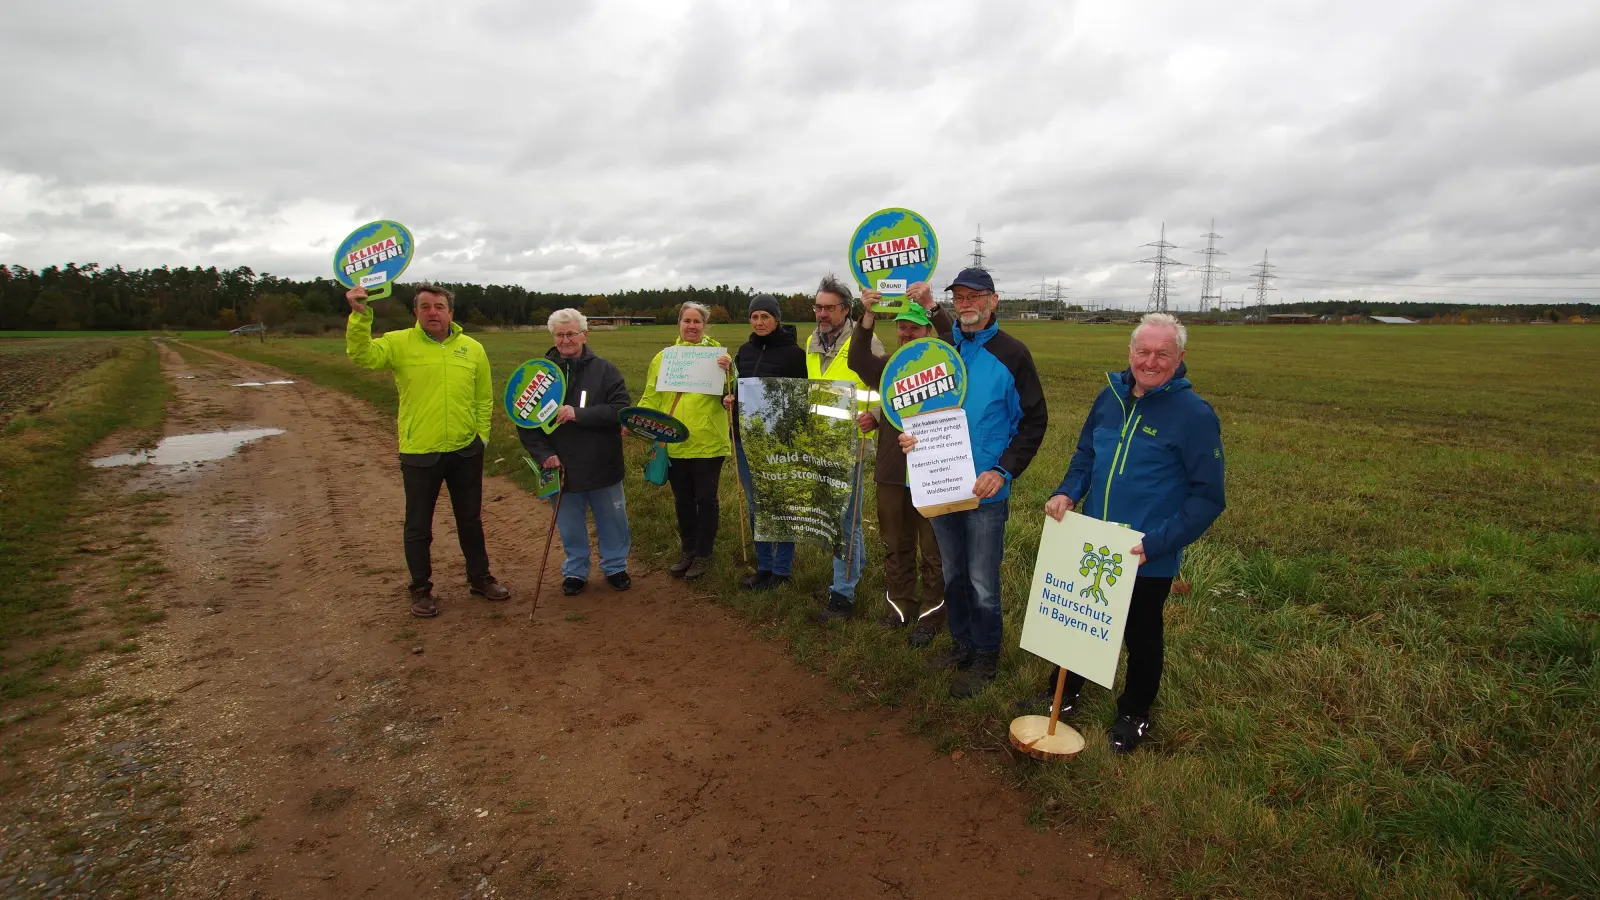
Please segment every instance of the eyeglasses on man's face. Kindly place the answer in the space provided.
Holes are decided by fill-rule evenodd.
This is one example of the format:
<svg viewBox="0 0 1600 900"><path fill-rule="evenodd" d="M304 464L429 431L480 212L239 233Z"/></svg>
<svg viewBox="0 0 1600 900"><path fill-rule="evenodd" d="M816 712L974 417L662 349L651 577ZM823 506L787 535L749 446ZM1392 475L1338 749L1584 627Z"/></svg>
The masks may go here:
<svg viewBox="0 0 1600 900"><path fill-rule="evenodd" d="M985 299L991 295L992 291L973 291L969 292L955 292L952 299L956 303L968 303L977 302Z"/></svg>
<svg viewBox="0 0 1600 900"><path fill-rule="evenodd" d="M833 311L841 308L841 304L815 304L813 307L814 312L821 313L831 313Z"/></svg>
<svg viewBox="0 0 1600 900"><path fill-rule="evenodd" d="M582 337L582 332L573 333L571 332L565 332L561 333L555 333L553 336L556 341L566 341L577 340Z"/></svg>

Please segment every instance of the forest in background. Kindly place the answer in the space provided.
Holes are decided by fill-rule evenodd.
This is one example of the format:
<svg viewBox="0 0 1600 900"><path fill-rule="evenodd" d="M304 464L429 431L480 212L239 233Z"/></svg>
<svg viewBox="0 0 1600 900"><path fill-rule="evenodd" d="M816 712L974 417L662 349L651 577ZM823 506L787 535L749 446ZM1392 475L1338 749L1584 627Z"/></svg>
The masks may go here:
<svg viewBox="0 0 1600 900"><path fill-rule="evenodd" d="M229 269L189 267L139 269L70 263L35 271L19 265L0 266L0 330L108 330L229 329L255 321L287 332L312 334L341 329L347 308L342 285L330 278L290 279L241 267ZM661 322L672 322L681 303L692 300L709 306L713 324L742 319L757 288L723 285L589 294L536 292L519 285L443 284L456 294L456 320L469 327L542 325L553 310L574 306L589 315L650 316ZM1311 312L1320 315L1402 315L1436 322L1557 321L1600 316L1600 305L1585 302L1526 304L1452 304L1427 301L1381 303L1353 299L1267 305L1267 312ZM409 307L415 283L396 284L392 298L374 305L379 329L410 325ZM812 321L812 294L777 294L785 322ZM1004 302L1003 310L1017 304L1048 314L1037 305L1018 298Z"/></svg>

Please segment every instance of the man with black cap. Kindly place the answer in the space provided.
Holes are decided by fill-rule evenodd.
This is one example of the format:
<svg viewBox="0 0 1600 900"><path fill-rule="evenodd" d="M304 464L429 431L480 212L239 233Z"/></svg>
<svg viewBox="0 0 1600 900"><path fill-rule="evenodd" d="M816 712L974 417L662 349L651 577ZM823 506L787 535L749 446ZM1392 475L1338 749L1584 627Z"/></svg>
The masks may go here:
<svg viewBox="0 0 1600 900"><path fill-rule="evenodd" d="M945 289L951 292L959 327L941 336L956 346L968 372L968 390L964 400L977 479L971 492L981 500L978 508L941 515L931 522L941 551L949 627L956 644L949 655L937 663L964 671L951 688L952 697L965 698L977 695L996 677L1003 629L1000 590L1000 575L1011 482L1022 474L1040 447L1047 428L1046 400L1030 351L1020 340L999 330L995 313L999 301L991 276L983 269L967 268ZM923 304L931 291L926 283L910 285L907 294ZM898 443L907 454L915 445L916 437L902 433Z"/></svg>
<svg viewBox="0 0 1600 900"><path fill-rule="evenodd" d="M881 406L860 414L857 422L864 434L882 428L875 461L876 501L880 536L884 546L886 601L889 607L881 624L892 629L915 624L907 638L913 648L925 648L945 625L944 585L939 548L930 521L915 508L907 482L907 464L896 440L901 432L884 418ZM932 301L931 292L894 317L900 345L953 329L953 321L945 310ZM869 341L854 342L849 350L849 368L871 384L881 383L888 356L874 355ZM875 323L874 306L882 296L876 291L866 290L861 294L865 310L857 327L859 334L872 335ZM916 599L919 545L921 552L922 599Z"/></svg>

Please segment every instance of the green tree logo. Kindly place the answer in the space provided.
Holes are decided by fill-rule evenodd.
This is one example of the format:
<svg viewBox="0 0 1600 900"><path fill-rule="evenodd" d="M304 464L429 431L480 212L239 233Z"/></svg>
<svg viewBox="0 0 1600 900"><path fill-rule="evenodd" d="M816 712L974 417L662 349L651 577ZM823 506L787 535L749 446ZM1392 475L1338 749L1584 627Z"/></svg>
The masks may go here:
<svg viewBox="0 0 1600 900"><path fill-rule="evenodd" d="M1080 592L1080 596L1092 599L1109 607L1109 603L1102 585L1102 580L1107 587L1114 586L1123 572L1122 566L1123 554L1111 554L1107 546L1103 546L1096 550L1092 544L1086 542L1083 546L1083 556L1080 562L1079 574L1086 577L1093 575L1093 581Z"/></svg>

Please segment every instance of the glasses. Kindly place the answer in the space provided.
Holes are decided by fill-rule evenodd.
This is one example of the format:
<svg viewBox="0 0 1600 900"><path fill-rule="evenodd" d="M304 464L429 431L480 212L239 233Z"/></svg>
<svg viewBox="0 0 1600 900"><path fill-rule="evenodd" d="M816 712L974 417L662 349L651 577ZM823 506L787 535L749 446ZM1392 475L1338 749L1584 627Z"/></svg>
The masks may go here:
<svg viewBox="0 0 1600 900"><path fill-rule="evenodd" d="M553 336L556 341L568 340L578 340L582 335L581 331L580 333L555 333Z"/></svg>
<svg viewBox="0 0 1600 900"><path fill-rule="evenodd" d="M957 293L953 295L953 301L958 303L979 301L991 295L992 291L977 291L966 293Z"/></svg>
<svg viewBox="0 0 1600 900"><path fill-rule="evenodd" d="M813 311L821 313L825 312L830 313L834 310L842 308L841 304L829 304L827 305L817 304L813 306Z"/></svg>

